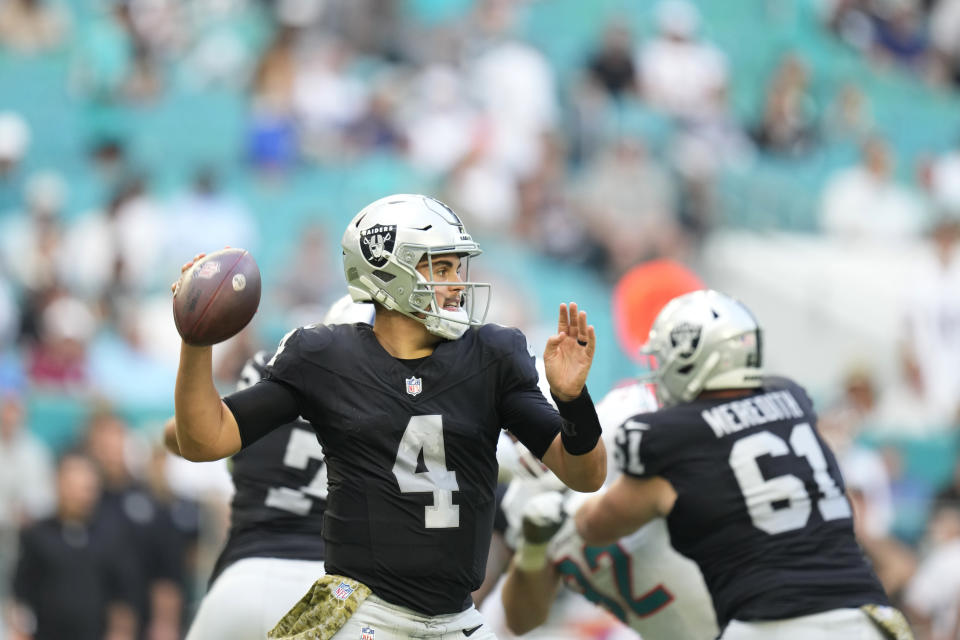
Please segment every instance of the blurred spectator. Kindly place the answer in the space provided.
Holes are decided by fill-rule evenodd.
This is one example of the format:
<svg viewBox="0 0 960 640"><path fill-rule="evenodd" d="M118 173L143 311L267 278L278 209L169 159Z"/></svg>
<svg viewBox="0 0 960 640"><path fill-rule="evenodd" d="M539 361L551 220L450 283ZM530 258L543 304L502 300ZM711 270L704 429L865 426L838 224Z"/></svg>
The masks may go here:
<svg viewBox="0 0 960 640"><path fill-rule="evenodd" d="M24 409L21 397L11 390L6 390L0 398L0 606L9 601L19 530L52 513L55 505L54 488L54 473L51 452L29 429L24 420ZM6 612L0 612L0 631L3 627Z"/></svg>
<svg viewBox="0 0 960 640"><path fill-rule="evenodd" d="M132 558L124 554L122 542L96 509L100 493L100 483L95 469L89 459L76 453L68 453L59 462L57 474L57 514L25 529L21 534L20 553L14 583L15 608L11 620L18 636L35 640L61 640L65 638L80 640L135 640L135 615L128 600L132 582L128 571Z"/></svg>
<svg viewBox="0 0 960 640"><path fill-rule="evenodd" d="M122 182L111 196L104 211L96 210L83 214L70 225L64 237L62 252L64 259L70 262L64 265L63 280L73 293L85 299L101 303L103 314L114 320L116 305L120 304L123 297L147 291L160 282L157 274L163 245L157 240L163 236L165 222L160 208L147 192L142 177L131 177Z"/></svg>
<svg viewBox="0 0 960 640"><path fill-rule="evenodd" d="M941 427L960 422L960 332L960 263L957 259L957 243L960 238L960 221L951 217L943 217L936 222L931 233L932 251L917 268L906 297L903 315L905 321L903 343L904 366L908 381L915 388L933 416L938 416Z"/></svg>
<svg viewBox="0 0 960 640"><path fill-rule="evenodd" d="M8 389L0 398L0 524L5 530L16 527L49 515L54 508L53 463L48 447L32 433L25 421L25 410L22 397Z"/></svg>
<svg viewBox="0 0 960 640"><path fill-rule="evenodd" d="M0 234L0 243L4 271L10 274L15 285L21 290L40 291L53 287L60 279L60 267L62 235L61 225L67 194L65 181L59 174L52 172L42 172L31 175L26 184L22 198L22 207L4 212L3 230Z"/></svg>
<svg viewBox="0 0 960 640"><path fill-rule="evenodd" d="M235 22L245 12L250 10L249 4L244 2L214 2L193 2L188 5L195 31L195 37L184 57L185 64L183 69L185 80L192 86L203 87L225 87L231 90L237 90L249 85L253 71L254 53Z"/></svg>
<svg viewBox="0 0 960 640"><path fill-rule="evenodd" d="M753 137L758 146L765 151L788 156L800 156L810 152L817 142L816 119L816 105L809 91L809 69L804 61L796 55L788 55L781 62L767 87L764 107L761 121L754 128Z"/></svg>
<svg viewBox="0 0 960 640"><path fill-rule="evenodd" d="M632 266L651 258L665 256L677 256L684 249L684 238L677 220L677 197L674 184L665 170L648 154L638 139L625 137L618 140L589 166L585 167L580 179L574 188L576 206L595 240L602 244L608 257L608 277L615 279Z"/></svg>
<svg viewBox="0 0 960 640"><path fill-rule="evenodd" d="M842 387L843 395L832 405L823 412L819 422L821 434L838 456L853 446L858 436L866 429L873 425L876 419L877 399L877 384L867 365L853 364L845 374Z"/></svg>
<svg viewBox="0 0 960 640"><path fill-rule="evenodd" d="M347 129L350 150L364 154L382 151L389 152L402 152L406 150L407 142L398 122L399 94L405 85L401 82L401 78L385 74L374 80L369 97L363 110Z"/></svg>
<svg viewBox="0 0 960 640"><path fill-rule="evenodd" d="M960 88L960 0L935 0L929 19L930 36L939 69L940 76L946 82L951 82Z"/></svg>
<svg viewBox="0 0 960 640"><path fill-rule="evenodd" d="M947 214L955 217L960 218L960 140L958 140L953 149L937 157L930 168L930 186L931 196L936 207Z"/></svg>
<svg viewBox="0 0 960 640"><path fill-rule="evenodd" d="M172 639L178 637L181 620L180 606L183 601L183 541L175 528L171 528L171 517L165 505L160 502L149 486L135 478L132 469L139 453L124 420L107 410L101 409L91 417L86 442L87 451L99 468L103 481L103 493L99 512L104 522L121 535L135 558L128 570L135 582L128 594L140 622L139 638Z"/></svg>
<svg viewBox="0 0 960 640"><path fill-rule="evenodd" d="M8 337L19 328L19 339L24 342L39 340L42 310L60 287L63 266L61 217L65 208L66 188L64 180L57 173L43 172L33 175L28 179L23 197L23 210L9 211L0 225L0 259L3 265L3 273L9 274L11 286L19 299L19 317L10 314L12 310L4 311L4 298L13 302L4 278L0 278L0 321L2 336Z"/></svg>
<svg viewBox="0 0 960 640"><path fill-rule="evenodd" d="M137 43L134 50L129 72L124 81L122 92L125 101L131 103L151 103L160 97L165 87L165 82L160 62L149 48L141 43Z"/></svg>
<svg viewBox="0 0 960 640"><path fill-rule="evenodd" d="M897 455L896 449L888 448L882 457L864 447L847 452L841 468L854 514L854 526L857 539L872 563L874 569L886 592L894 601L898 601L916 569L917 560L913 551L894 534L895 516L906 519L909 512L914 524L922 521L928 494L902 472L902 465L895 468L889 464L889 455Z"/></svg>
<svg viewBox="0 0 960 640"><path fill-rule="evenodd" d="M463 215L467 225L478 233L489 233L511 228L515 225L518 203L517 178L508 168L486 153L487 149L481 145L476 147L451 171L446 188L447 197L452 206Z"/></svg>
<svg viewBox="0 0 960 640"><path fill-rule="evenodd" d="M480 132L479 114L466 98L467 92L458 73L452 68L438 65L425 67L413 81L415 89L410 101L403 109L405 113L405 134L409 142L408 152L410 161L417 167L432 173L443 174L449 171L465 157L473 147Z"/></svg>
<svg viewBox="0 0 960 640"><path fill-rule="evenodd" d="M351 74L352 54L347 44L331 38L313 44L300 55L296 65L292 91L293 110L299 129L301 150L307 157L319 159L334 159L342 154L347 131L351 125L360 119L366 107L367 91L365 84Z"/></svg>
<svg viewBox="0 0 960 640"><path fill-rule="evenodd" d="M879 138L874 138L863 144L860 165L835 172L828 180L821 197L820 218L822 228L831 235L852 240L903 240L919 234L926 224L926 212L915 192L897 182L894 176L894 155L886 141Z"/></svg>
<svg viewBox="0 0 960 640"><path fill-rule="evenodd" d="M606 263L604 248L588 231L588 220L584 219L573 209L567 181L564 146L557 136L545 136L543 142L542 160L539 169L518 185L518 212L515 229L517 235L545 255L603 273Z"/></svg>
<svg viewBox="0 0 960 640"><path fill-rule="evenodd" d="M559 113L556 94L555 73L542 53L524 42L511 39L494 44L477 56L469 66L466 79L483 112L484 122L481 143L485 161L489 161L498 170L509 174L515 179L522 179L536 168L540 161L541 142L542 136L551 132L556 124Z"/></svg>
<svg viewBox="0 0 960 640"><path fill-rule="evenodd" d="M851 82L847 82L842 85L831 102L827 107L823 124L824 136L828 142L840 142L851 141L859 144L865 141L870 133L874 128L874 120L869 99L857 85Z"/></svg>
<svg viewBox="0 0 960 640"><path fill-rule="evenodd" d="M874 3L879 10L875 20L874 56L883 62L890 62L910 69L920 74L924 74L928 71L929 57L929 43L924 16L920 9L918 0L887 0Z"/></svg>
<svg viewBox="0 0 960 640"><path fill-rule="evenodd" d="M77 93L94 101L109 103L122 96L123 85L131 71L135 45L130 22L130 2L116 2L99 9L98 14L85 25L77 40L71 72L71 86Z"/></svg>
<svg viewBox="0 0 960 640"><path fill-rule="evenodd" d="M253 78L252 95L254 102L269 104L271 109L279 113L288 113L292 110L293 97L296 75L296 61L295 48L298 31L291 27L280 27L276 32L272 41L261 56Z"/></svg>
<svg viewBox="0 0 960 640"><path fill-rule="evenodd" d="M299 157L299 152L293 110L293 95L296 72L295 44L297 32L291 26L278 29L272 41L260 57L253 78L251 90L252 94L251 117L248 134L248 152L250 160L256 168L269 171L284 171L292 167Z"/></svg>
<svg viewBox="0 0 960 640"><path fill-rule="evenodd" d="M39 315L39 333L37 342L30 347L27 359L27 374L32 385L50 390L64 392L75 392L85 390L88 380L87 348L96 328L96 320L86 303L62 293L54 292L50 298L44 302Z"/></svg>
<svg viewBox="0 0 960 640"><path fill-rule="evenodd" d="M256 255L259 237L259 232L253 215L243 202L222 189L219 177L213 168L202 167L195 173L189 190L170 201L167 223L167 255L171 264L180 264L199 253L211 253L228 246L246 249Z"/></svg>
<svg viewBox="0 0 960 640"><path fill-rule="evenodd" d="M69 15L64 7L59 4L45 0L5 0L0 6L0 46L10 49L14 53L22 55L30 55L52 50L62 45L69 28Z"/></svg>
<svg viewBox="0 0 960 640"><path fill-rule="evenodd" d="M898 594L914 571L915 561L912 552L892 535L895 515L895 511L890 478L883 457L877 452L858 443L857 437L869 426L877 406L876 384L868 368L855 365L847 375L843 386L844 392L839 401L824 412L818 424L820 432L835 454L846 484L854 511L855 532L859 542L870 557L879 578L890 596Z"/></svg>
<svg viewBox="0 0 960 640"><path fill-rule="evenodd" d="M842 40L852 47L864 53L868 52L874 43L875 37L874 19L872 13L871 0L827 0L823 5L827 26Z"/></svg>
<svg viewBox="0 0 960 640"><path fill-rule="evenodd" d="M716 105L699 118L685 121L670 141L669 157L679 179L681 196L679 213L680 221L693 238L699 239L715 227L718 195L717 184L723 173L730 170L742 172L749 169L755 154L754 146L739 123L728 110L725 91L718 91L713 97Z"/></svg>
<svg viewBox="0 0 960 640"><path fill-rule="evenodd" d="M923 556L915 575L908 585L905 595L906 611L917 637L932 640L949 640L956 637L956 628L960 603L960 511L951 506L941 506L930 515Z"/></svg>
<svg viewBox="0 0 960 640"><path fill-rule="evenodd" d="M643 98L653 106L679 118L701 118L713 115L717 107L716 95L726 89L728 79L727 62L722 52L712 45L699 39L700 16L697 8L686 0L665 0L656 7L656 20L659 33L641 48L639 55L640 88Z"/></svg>
<svg viewBox="0 0 960 640"><path fill-rule="evenodd" d="M185 631L187 597L196 568L195 566L201 516L199 504L193 500L175 495L169 485L166 466L167 450L159 443L151 449L145 477L151 495L158 507L155 535L161 546L161 555L153 560L154 574L161 575L166 579L155 581L151 593L152 610L151 625L147 633L147 640L179 640Z"/></svg>
<svg viewBox="0 0 960 640"><path fill-rule="evenodd" d="M605 28L599 49L590 54L587 64L587 77L614 98L618 98L627 93L633 93L636 89L637 73L633 58L633 38L629 29L621 22L613 22Z"/></svg>
<svg viewBox="0 0 960 640"><path fill-rule="evenodd" d="M185 4L176 0L127 0L129 5L129 28L136 41L138 46L148 51L151 55L159 57L170 54L179 54L184 47L189 34L187 30L189 23L186 18Z"/></svg>
<svg viewBox="0 0 960 640"><path fill-rule="evenodd" d="M7 211L15 207L19 201L22 188L22 176L20 170L23 160L29 148L31 136L30 128L26 121L19 113L12 111L0 111L0 211Z"/></svg>
<svg viewBox="0 0 960 640"><path fill-rule="evenodd" d="M935 511L940 507L950 507L960 512L960 458L954 464L953 473L948 483L937 491L934 497L934 502L932 506Z"/></svg>
<svg viewBox="0 0 960 640"><path fill-rule="evenodd" d="M168 347L164 341L152 337L151 328L154 299L162 295L158 294L148 299L135 295L115 300L110 323L104 324L91 343L88 352L91 391L118 406L130 406L148 408L165 408L169 406L169 390L176 380L176 360L171 361L158 352ZM169 326L169 295L163 295L163 327L179 340L178 334ZM130 376L129 371L137 371L137 376Z"/></svg>

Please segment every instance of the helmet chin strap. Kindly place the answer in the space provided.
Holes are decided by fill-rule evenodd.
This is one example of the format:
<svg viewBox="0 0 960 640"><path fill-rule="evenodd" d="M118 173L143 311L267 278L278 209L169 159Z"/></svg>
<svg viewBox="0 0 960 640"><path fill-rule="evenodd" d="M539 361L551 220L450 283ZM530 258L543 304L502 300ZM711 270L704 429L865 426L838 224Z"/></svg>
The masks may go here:
<svg viewBox="0 0 960 640"><path fill-rule="evenodd" d="M459 310L455 312L441 309L434 315L429 315L422 321L429 332L440 337L452 340L456 340L464 334L469 326L469 317L465 310Z"/></svg>

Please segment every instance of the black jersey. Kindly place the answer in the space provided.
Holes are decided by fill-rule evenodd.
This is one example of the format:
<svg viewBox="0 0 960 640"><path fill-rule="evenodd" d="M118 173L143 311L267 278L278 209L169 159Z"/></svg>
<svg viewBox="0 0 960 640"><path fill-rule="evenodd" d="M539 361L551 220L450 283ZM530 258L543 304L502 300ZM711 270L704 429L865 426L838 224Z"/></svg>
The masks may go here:
<svg viewBox="0 0 960 640"><path fill-rule="evenodd" d="M888 603L884 592L855 539L850 505L835 457L816 431L816 416L809 398L800 386L783 378L769 378L758 391L735 399L700 400L628 419L618 430L616 457L623 472L635 477L660 476L670 481L679 496L667 519L672 545L699 565L709 588L721 627L734 618L743 621L784 619L839 608Z"/></svg>
<svg viewBox="0 0 960 640"><path fill-rule="evenodd" d="M212 572L211 583L231 564L244 558L261 557L319 561L324 559L324 543L322 537L322 520L327 494L327 473L322 450L312 427L301 419L277 428L233 456L230 465L235 491L231 504L229 536ZM244 388L261 379L269 353L260 352L246 364L239 387Z"/></svg>
<svg viewBox="0 0 960 640"><path fill-rule="evenodd" d="M496 446L501 428L508 428L540 458L561 428L562 419L537 387L537 373L522 332L494 325L470 329L460 339L439 343L432 354L410 369L409 365L387 354L367 324L352 325L314 326L291 331L268 366L266 380L281 383L295 394L300 415L314 425L327 457L329 493L324 522L328 572L347 575L364 583L385 600L430 615L460 612L471 605L470 595L482 582L494 518L494 496L497 475Z"/></svg>

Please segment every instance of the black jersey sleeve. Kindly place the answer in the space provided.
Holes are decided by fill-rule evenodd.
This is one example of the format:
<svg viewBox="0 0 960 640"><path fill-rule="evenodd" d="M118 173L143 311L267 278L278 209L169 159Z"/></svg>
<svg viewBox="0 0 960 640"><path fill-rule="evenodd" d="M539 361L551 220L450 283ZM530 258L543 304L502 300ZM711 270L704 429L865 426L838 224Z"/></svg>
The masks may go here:
<svg viewBox="0 0 960 640"><path fill-rule="evenodd" d="M297 399L292 390L282 383L267 380L263 380L250 387L226 396L223 400L233 414L238 424L242 445L245 448L280 426L296 419L299 414Z"/></svg>
<svg viewBox="0 0 960 640"><path fill-rule="evenodd" d="M504 428L510 430L537 458L542 458L562 427L563 420L557 411L547 400L538 386L538 375L535 365L535 360L528 350L526 337L518 330L512 329L510 339L510 350L503 361L501 385L502 391L499 409Z"/></svg>

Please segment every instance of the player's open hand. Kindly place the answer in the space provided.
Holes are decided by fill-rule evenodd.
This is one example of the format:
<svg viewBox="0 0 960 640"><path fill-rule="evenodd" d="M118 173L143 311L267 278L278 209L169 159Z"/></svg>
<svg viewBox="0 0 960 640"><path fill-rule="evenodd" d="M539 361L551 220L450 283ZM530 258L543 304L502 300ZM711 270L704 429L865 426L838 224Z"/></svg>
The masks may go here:
<svg viewBox="0 0 960 640"><path fill-rule="evenodd" d="M559 400L570 401L579 396L585 384L595 352L596 340L594 327L587 324L587 315L585 311L579 311L576 303L566 304L561 304L559 310L558 333L548 339L543 356L546 376L552 392Z"/></svg>

